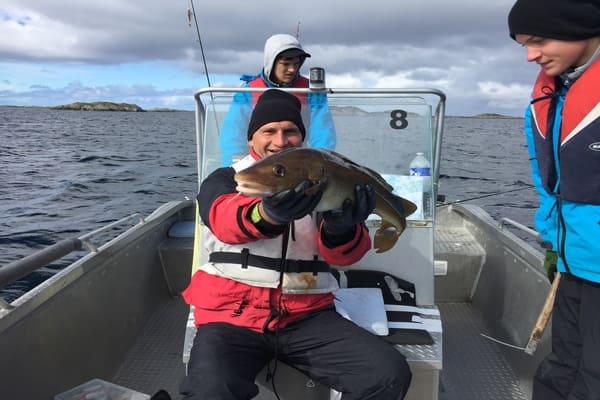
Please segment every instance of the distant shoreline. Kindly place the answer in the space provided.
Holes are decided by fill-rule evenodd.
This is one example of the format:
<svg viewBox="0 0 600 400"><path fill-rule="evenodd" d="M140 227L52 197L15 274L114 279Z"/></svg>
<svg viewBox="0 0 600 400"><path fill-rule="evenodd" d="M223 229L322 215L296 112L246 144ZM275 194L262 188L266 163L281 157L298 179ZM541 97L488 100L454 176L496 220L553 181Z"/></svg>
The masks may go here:
<svg viewBox="0 0 600 400"><path fill-rule="evenodd" d="M468 117L466 118L473 118L492 119L520 119L524 117L509 116L495 113L481 113L483 114L479 114Z"/></svg>
<svg viewBox="0 0 600 400"><path fill-rule="evenodd" d="M66 110L89 111L115 111L138 112L143 112L147 111L135 104L127 103L117 103L105 101L100 101L96 102L77 102L61 105L49 107L49 108L59 110Z"/></svg>
<svg viewBox="0 0 600 400"><path fill-rule="evenodd" d="M55 106L32 106L28 105L24 106L18 105L0 105L0 107L15 108L38 108L60 110L91 111L110 111L133 112L193 112L190 110L164 108L158 108L144 109L135 104L127 103L101 102L76 102L68 104ZM467 118L490 119L522 119L522 116L511 116L494 113L483 113L469 116L463 115L446 115L447 118Z"/></svg>
<svg viewBox="0 0 600 400"><path fill-rule="evenodd" d="M164 108L160 108L144 109L136 104L128 103L117 103L105 101L100 101L96 102L77 102L54 106L36 106L4 105L0 105L0 107L15 108L37 108L59 110L88 111L108 111L131 112L173 112L188 111L186 110Z"/></svg>

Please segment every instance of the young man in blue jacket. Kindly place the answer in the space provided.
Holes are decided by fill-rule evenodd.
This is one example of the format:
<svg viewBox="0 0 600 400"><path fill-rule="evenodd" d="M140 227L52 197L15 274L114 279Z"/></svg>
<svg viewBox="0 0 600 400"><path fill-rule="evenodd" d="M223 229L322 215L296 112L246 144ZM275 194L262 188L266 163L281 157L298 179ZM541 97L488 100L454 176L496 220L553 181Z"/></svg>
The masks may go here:
<svg viewBox="0 0 600 400"><path fill-rule="evenodd" d="M597 310L600 303L600 2L596 0L517 0L508 16L510 36L526 49L527 61L537 63L541 68L533 88L532 100L525 114L525 130L531 161L533 181L540 198L540 205L535 218L536 228L557 255L557 268L561 275L553 310L552 331L552 351L540 365L534 379L533 400L574 399L600 399L600 315Z"/></svg>
<svg viewBox="0 0 600 400"><path fill-rule="evenodd" d="M306 58L310 57L309 53L305 52L297 39L293 36L286 34L276 34L267 39L264 49L264 65L258 75L243 75L240 79L245 82L242 87L261 88L308 88L309 80L300 74L300 69ZM219 139L223 166L229 166L235 158L243 157L248 152L248 146L246 138L246 131L252 110L262 92L250 93L238 92L234 97L220 131ZM330 113L326 94L321 92L314 92L307 95L301 94L297 95L302 105L302 117L307 129L306 145L310 147L334 150L336 145L336 133L332 118Z"/></svg>

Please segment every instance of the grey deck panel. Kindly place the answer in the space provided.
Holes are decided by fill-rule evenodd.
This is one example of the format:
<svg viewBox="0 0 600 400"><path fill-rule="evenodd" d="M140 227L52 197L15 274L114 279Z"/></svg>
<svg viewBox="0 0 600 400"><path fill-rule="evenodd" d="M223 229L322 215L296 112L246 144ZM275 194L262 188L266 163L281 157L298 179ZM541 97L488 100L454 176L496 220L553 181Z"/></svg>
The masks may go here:
<svg viewBox="0 0 600 400"><path fill-rule="evenodd" d="M443 366L440 385L440 400L528 400L521 390L518 379L500 350L499 345L480 335L484 330L482 320L474 313L470 303L441 303L437 305L441 312L444 332L443 355Z"/></svg>
<svg viewBox="0 0 600 400"><path fill-rule="evenodd" d="M468 303L442 303L438 305L441 312L444 332L443 337L443 366L440 385L440 400L527 400L527 396L520 389L518 380L496 344L481 336L483 330L481 321ZM132 348L113 383L149 394L165 388L174 398L178 398L179 385L185 373L182 357L184 334L189 308L180 298L175 298L164 304L149 321L138 341Z"/></svg>
<svg viewBox="0 0 600 400"><path fill-rule="evenodd" d="M174 399L178 398L179 386L186 372L182 360L182 350L185 328L189 310L189 306L180 298L173 298L162 305L154 314L146 325L143 333L131 349L113 382L113 383L136 390L143 393L152 394L161 389L167 390Z"/></svg>

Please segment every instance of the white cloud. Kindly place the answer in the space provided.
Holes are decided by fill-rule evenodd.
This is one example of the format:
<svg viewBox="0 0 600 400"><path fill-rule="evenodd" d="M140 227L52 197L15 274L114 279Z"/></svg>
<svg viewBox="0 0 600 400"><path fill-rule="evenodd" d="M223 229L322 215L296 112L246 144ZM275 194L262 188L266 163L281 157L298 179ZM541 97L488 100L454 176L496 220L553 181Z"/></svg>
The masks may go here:
<svg viewBox="0 0 600 400"><path fill-rule="evenodd" d="M483 97L488 99L489 105L495 107L507 109L512 109L519 108L524 109L528 102L531 92L531 85L528 85L512 83L507 85L500 82L495 82L487 81L485 82L480 82L478 85Z"/></svg>
<svg viewBox="0 0 600 400"><path fill-rule="evenodd" d="M202 2L195 0L194 4L207 65L213 85L238 85L238 75L258 72L262 65L262 50L265 38L275 33L295 34L299 23L300 39L311 55L302 71L306 74L311 66L325 67L328 85L340 87L435 87L447 93L449 114L471 113L476 107L481 112L505 112L520 116L523 90L509 90L529 86L534 78L518 46L507 36L506 15L515 0L458 0L450 2L446 0L370 0L368 4L336 0L323 1L307 0L298 7L271 0L257 0L251 7L243 0L224 0L217 2ZM3 0L0 11L0 71L5 81L0 98L0 104L22 97L35 101L36 91L27 89L34 84L45 84L65 94L102 92L114 96L141 90L143 84L192 93L207 81L195 26L188 26L186 13L189 1L173 2L161 0L105 0L101 2L85 2L73 0ZM87 91L68 91L68 83L78 79ZM157 103L175 102L155 93ZM155 70L146 67L154 63L169 65ZM141 96L153 104L151 96Z"/></svg>

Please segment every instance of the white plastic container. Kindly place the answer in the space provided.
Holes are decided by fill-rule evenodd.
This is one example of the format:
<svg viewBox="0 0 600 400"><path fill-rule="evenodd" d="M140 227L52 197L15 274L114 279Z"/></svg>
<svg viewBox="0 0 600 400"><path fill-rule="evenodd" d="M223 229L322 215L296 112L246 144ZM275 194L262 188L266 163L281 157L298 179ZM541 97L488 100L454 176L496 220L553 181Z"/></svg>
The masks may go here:
<svg viewBox="0 0 600 400"><path fill-rule="evenodd" d="M431 167L430 163L425 156L423 152L417 152L415 158L411 162L409 166L409 175L414 176L419 176L424 177L423 182L423 209L422 211L424 220L432 217L431 208L431 192L432 188L431 177Z"/></svg>

